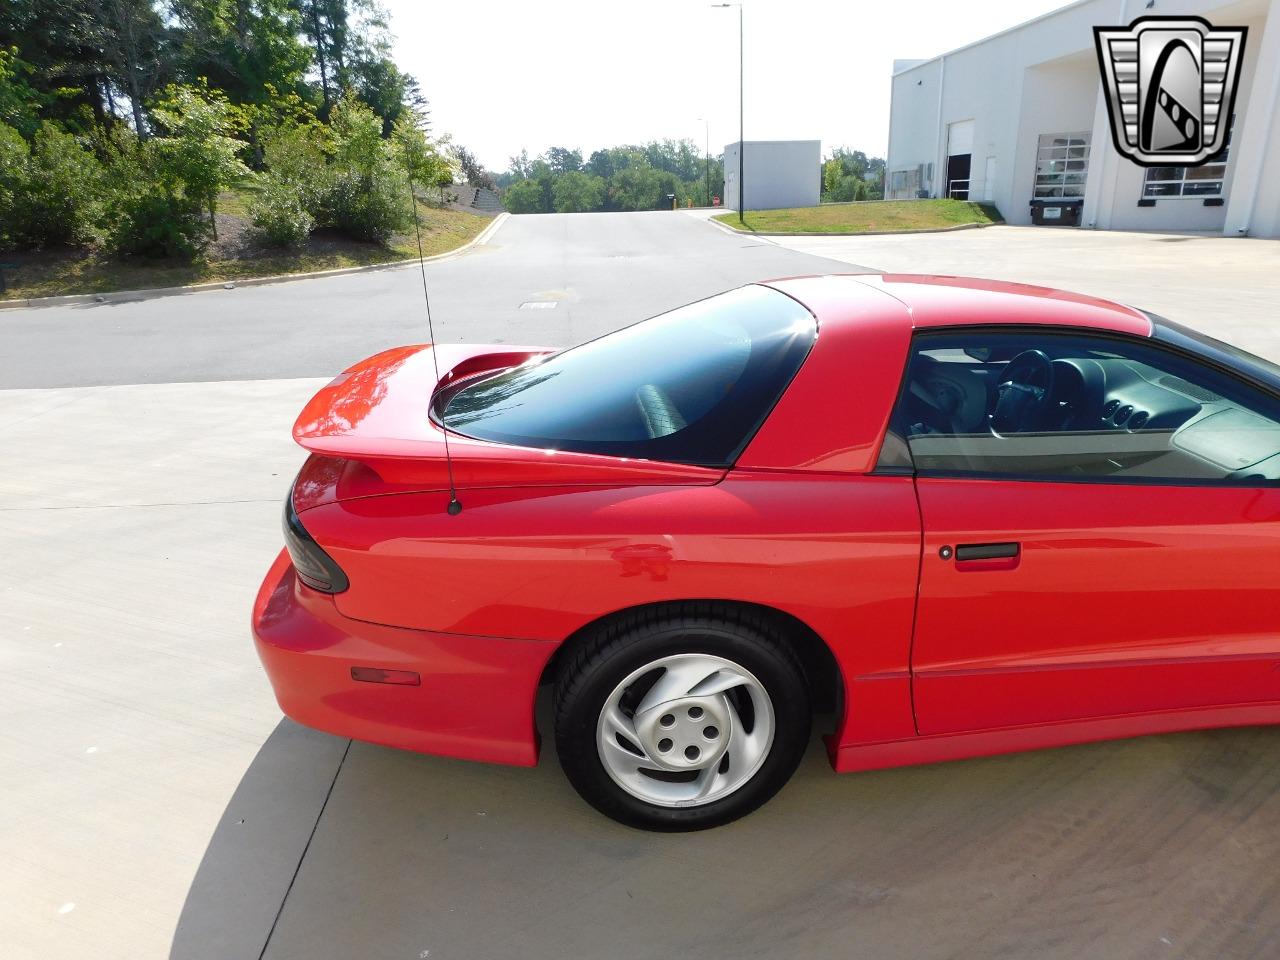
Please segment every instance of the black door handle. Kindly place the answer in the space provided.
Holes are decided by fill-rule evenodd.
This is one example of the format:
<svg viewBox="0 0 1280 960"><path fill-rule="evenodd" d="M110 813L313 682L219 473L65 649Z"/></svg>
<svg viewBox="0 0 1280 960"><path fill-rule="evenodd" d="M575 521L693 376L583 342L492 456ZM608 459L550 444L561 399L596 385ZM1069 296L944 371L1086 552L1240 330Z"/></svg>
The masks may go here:
<svg viewBox="0 0 1280 960"><path fill-rule="evenodd" d="M955 547L955 557L958 562L979 560L1017 558L1020 553L1020 544L1016 542L1005 542L1001 543L960 544Z"/></svg>

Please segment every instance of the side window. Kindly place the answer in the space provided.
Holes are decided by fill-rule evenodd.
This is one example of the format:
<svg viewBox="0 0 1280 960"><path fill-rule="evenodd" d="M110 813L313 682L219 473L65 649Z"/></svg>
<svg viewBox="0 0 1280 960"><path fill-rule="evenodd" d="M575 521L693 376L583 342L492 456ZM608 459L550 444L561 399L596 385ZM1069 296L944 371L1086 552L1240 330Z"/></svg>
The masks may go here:
<svg viewBox="0 0 1280 960"><path fill-rule="evenodd" d="M1254 483L1280 480L1280 402L1207 365L1140 341L1082 334L970 330L917 336L886 444L905 442L917 472L926 473L997 475L1019 478L1129 480Z"/></svg>

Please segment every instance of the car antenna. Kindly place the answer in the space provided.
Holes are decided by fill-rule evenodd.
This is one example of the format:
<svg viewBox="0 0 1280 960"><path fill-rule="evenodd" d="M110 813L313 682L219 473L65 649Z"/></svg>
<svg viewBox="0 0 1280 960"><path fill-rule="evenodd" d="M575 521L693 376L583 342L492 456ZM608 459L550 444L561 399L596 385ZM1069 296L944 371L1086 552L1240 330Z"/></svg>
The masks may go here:
<svg viewBox="0 0 1280 960"><path fill-rule="evenodd" d="M438 346L434 333L430 305L421 234L414 190L414 180L409 177L409 191L419 256L419 262L429 334L431 340L433 365L437 386L440 381L440 371L438 357ZM447 508L448 515L458 515L462 510L462 505L457 495L449 442L449 431L442 411L440 417L440 426L443 437L450 498Z"/></svg>

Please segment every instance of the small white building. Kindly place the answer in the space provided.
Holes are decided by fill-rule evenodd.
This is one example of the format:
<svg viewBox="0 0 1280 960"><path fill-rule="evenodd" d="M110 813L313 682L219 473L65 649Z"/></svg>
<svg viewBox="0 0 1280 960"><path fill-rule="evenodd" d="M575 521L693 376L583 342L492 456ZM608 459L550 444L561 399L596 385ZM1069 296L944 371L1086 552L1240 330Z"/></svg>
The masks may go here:
<svg viewBox="0 0 1280 960"><path fill-rule="evenodd" d="M951 196L994 202L1009 223L1031 224L1031 201L1080 198L1079 226L1103 229L1218 232L1234 236L1280 237L1280 56L1280 0L1154 0L1082 0L932 60L894 61L886 197ZM1139 16L1200 16L1216 27L1248 27L1226 155L1199 167L1142 167L1115 150L1092 27L1126 27Z"/></svg>
<svg viewBox="0 0 1280 960"><path fill-rule="evenodd" d="M821 181L821 140L746 141L745 160L746 174L743 201L745 209L752 210L815 206L820 203ZM740 144L736 142L724 146L725 194L721 201L727 208L737 210L739 201L739 179L742 169Z"/></svg>

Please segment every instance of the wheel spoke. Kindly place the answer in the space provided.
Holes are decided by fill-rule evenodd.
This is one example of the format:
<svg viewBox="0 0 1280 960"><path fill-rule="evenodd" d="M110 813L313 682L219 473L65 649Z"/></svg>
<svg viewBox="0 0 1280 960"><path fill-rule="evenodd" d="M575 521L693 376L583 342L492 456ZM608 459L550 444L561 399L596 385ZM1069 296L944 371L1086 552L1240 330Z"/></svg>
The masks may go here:
<svg viewBox="0 0 1280 960"><path fill-rule="evenodd" d="M708 696L724 692L744 684L745 678L739 673L731 669L722 668L710 674L701 680L689 691L691 695L702 696Z"/></svg>
<svg viewBox="0 0 1280 960"><path fill-rule="evenodd" d="M647 757L641 757L623 747L613 739L605 739L600 742L601 750L608 765L614 774L637 782L645 776L639 771L643 769L652 769L654 765Z"/></svg>
<svg viewBox="0 0 1280 960"><path fill-rule="evenodd" d="M619 750L639 763L653 765L637 732L632 721L623 714L617 703L609 703L601 715L602 731L605 740L611 746ZM633 751L620 746L616 741L619 736L639 752L639 756Z"/></svg>
<svg viewBox="0 0 1280 960"><path fill-rule="evenodd" d="M750 733L746 732L740 716L732 701L728 701L728 708L733 718L733 725L726 754L730 763L726 775L732 777L741 776L743 772L752 769L762 758L772 740L772 719L768 716L762 716L760 710L756 710L756 721ZM754 690L752 692L753 702L756 698Z"/></svg>
<svg viewBox="0 0 1280 960"><path fill-rule="evenodd" d="M636 714L640 714L664 702L686 696L705 681L723 671L723 665L718 661L700 657L691 657L686 660L667 664L663 674L648 691L636 709Z"/></svg>

